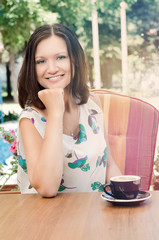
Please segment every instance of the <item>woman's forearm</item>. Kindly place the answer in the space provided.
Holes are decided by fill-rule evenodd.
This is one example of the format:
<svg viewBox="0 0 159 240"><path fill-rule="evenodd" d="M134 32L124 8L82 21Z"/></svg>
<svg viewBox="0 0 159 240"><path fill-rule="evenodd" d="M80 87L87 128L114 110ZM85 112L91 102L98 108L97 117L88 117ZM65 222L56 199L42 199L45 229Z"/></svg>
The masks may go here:
<svg viewBox="0 0 159 240"><path fill-rule="evenodd" d="M48 116L46 127L44 138L41 147L37 166L35 166L34 173L32 181L34 186L38 192L42 195L56 195L57 192L59 187L62 176L63 170L63 165L62 144L62 140L63 126L62 119L61 117L54 119L50 117L50 119Z"/></svg>

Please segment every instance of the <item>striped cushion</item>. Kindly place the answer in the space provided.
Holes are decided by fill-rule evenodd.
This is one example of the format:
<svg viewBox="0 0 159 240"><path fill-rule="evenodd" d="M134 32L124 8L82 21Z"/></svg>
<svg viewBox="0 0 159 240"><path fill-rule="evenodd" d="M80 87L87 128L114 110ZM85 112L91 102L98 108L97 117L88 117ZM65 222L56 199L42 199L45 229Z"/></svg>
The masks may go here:
<svg viewBox="0 0 159 240"><path fill-rule="evenodd" d="M137 175L141 176L141 190L148 190L150 186L151 182L153 168L157 134L158 129L159 117L159 113L157 109L153 106L139 99L113 93L102 89L103 90L94 90L95 93L98 94L101 100L105 118L105 125L111 152L112 156L123 174L130 174Z"/></svg>

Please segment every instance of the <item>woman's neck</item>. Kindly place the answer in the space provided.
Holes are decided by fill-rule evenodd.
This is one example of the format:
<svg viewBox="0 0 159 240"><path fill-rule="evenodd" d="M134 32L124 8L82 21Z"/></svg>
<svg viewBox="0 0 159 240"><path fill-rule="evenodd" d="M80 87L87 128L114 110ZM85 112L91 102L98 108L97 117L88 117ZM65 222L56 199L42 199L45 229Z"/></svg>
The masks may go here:
<svg viewBox="0 0 159 240"><path fill-rule="evenodd" d="M69 113L70 112L75 108L77 107L77 105L75 101L72 97L70 93L69 95L66 91L64 94L65 109L65 111Z"/></svg>

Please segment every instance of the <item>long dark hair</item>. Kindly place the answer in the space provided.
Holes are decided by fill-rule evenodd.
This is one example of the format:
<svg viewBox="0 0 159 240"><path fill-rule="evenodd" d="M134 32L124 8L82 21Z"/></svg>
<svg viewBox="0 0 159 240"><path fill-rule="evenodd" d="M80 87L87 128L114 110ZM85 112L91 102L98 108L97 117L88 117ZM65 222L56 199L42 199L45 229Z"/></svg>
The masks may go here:
<svg viewBox="0 0 159 240"><path fill-rule="evenodd" d="M89 94L87 83L87 66L84 52L76 36L68 27L61 24L55 24L51 25L44 25L35 30L35 31L31 36L29 40L27 45L23 62L18 78L18 90L19 104L23 109L28 101L32 101L31 102L34 106L43 110L45 107L44 105L38 97L38 91L44 88L38 84L36 73L35 66L35 54L38 44L43 40L48 38L54 34L62 38L66 43L71 65L71 82L69 86L69 90L72 95L77 101L79 105L87 102ZM73 72L73 67L74 69L74 75Z"/></svg>

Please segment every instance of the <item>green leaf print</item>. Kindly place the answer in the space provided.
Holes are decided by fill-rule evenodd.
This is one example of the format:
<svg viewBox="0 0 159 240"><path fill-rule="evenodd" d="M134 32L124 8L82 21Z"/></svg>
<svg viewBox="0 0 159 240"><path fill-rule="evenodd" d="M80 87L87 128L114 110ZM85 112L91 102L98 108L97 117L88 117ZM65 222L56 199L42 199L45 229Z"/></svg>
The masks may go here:
<svg viewBox="0 0 159 240"><path fill-rule="evenodd" d="M92 189L93 191L98 190L98 192L103 192L103 187L102 183L98 182L95 182L91 184Z"/></svg>
<svg viewBox="0 0 159 240"><path fill-rule="evenodd" d="M96 166L97 168L101 160L101 157L99 156L96 163Z"/></svg>
<svg viewBox="0 0 159 240"><path fill-rule="evenodd" d="M65 190L66 189L75 189L77 187L68 187L64 185L64 179L62 177L61 181L58 191L60 192Z"/></svg>
<svg viewBox="0 0 159 240"><path fill-rule="evenodd" d="M104 151L103 159L103 163L104 167L106 166L107 158L107 148L105 148Z"/></svg>
<svg viewBox="0 0 159 240"><path fill-rule="evenodd" d="M60 192L65 190L67 188L64 186L60 185L59 189L57 190Z"/></svg>
<svg viewBox="0 0 159 240"><path fill-rule="evenodd" d="M89 109L90 116L89 114L88 119L88 123L89 125L92 129L94 134L98 134L99 132L99 125L98 127L97 123L98 125L97 120L95 116L95 115L99 113L95 110L91 109Z"/></svg>
<svg viewBox="0 0 159 240"><path fill-rule="evenodd" d="M76 144L80 144L82 142L87 141L87 137L85 127L81 124L79 124L79 133L75 138L74 136L74 140L78 140L74 143Z"/></svg>
<svg viewBox="0 0 159 240"><path fill-rule="evenodd" d="M84 165L81 169L81 170L86 172L86 171L90 170L90 166L91 165L88 164Z"/></svg>
<svg viewBox="0 0 159 240"><path fill-rule="evenodd" d="M105 167L106 166L107 158L107 148L105 148L104 151L104 153L102 157L99 156L96 162L96 167L101 166L103 162L103 166Z"/></svg>
<svg viewBox="0 0 159 240"><path fill-rule="evenodd" d="M20 156L22 155L18 155L18 162L19 164L26 173L27 173L27 168L26 159L24 159Z"/></svg>
<svg viewBox="0 0 159 240"><path fill-rule="evenodd" d="M70 161L68 164L68 166L73 169L80 168L81 168L82 171L88 171L90 168L89 164L86 164L85 166L86 161L88 158L86 155L84 158L78 159L71 163Z"/></svg>

